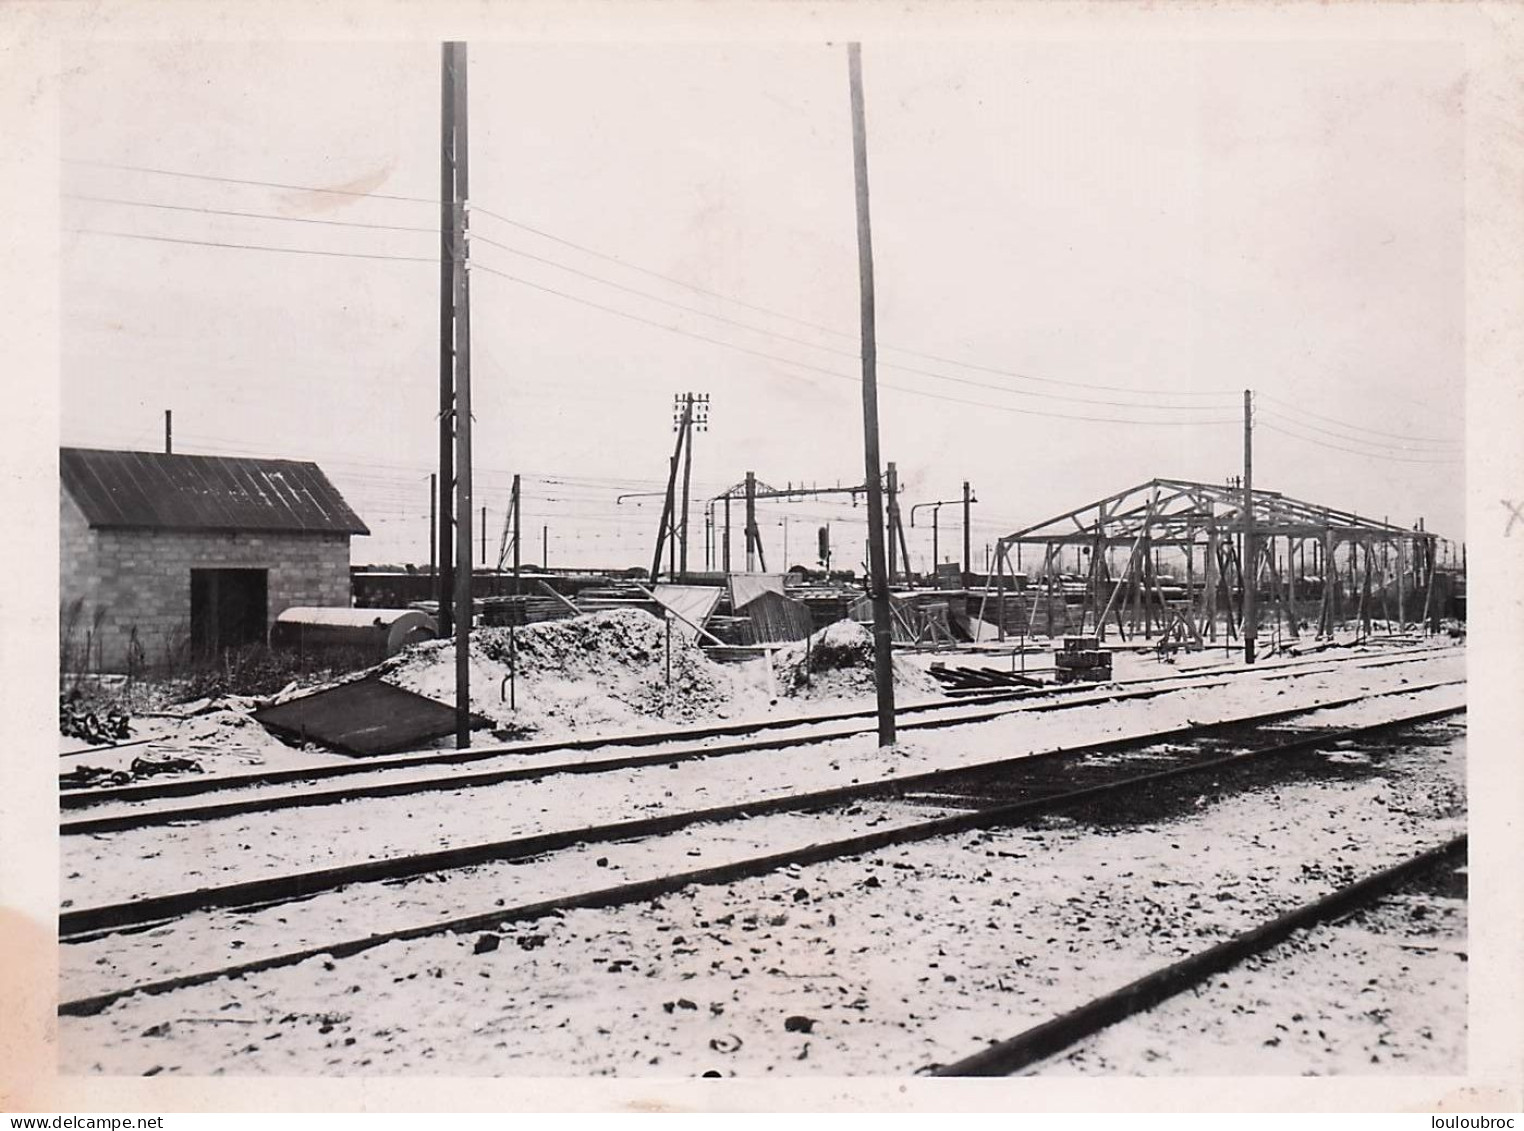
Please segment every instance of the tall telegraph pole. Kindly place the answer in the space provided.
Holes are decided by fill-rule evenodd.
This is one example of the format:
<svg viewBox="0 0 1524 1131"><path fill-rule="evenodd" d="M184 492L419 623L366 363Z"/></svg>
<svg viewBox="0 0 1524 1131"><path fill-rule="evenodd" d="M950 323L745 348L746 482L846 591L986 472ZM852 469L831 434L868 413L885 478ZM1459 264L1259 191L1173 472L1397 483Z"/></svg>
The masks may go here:
<svg viewBox="0 0 1524 1131"><path fill-rule="evenodd" d="M669 475L664 498L663 510L650 573L650 581L654 585L660 576L661 556L665 544L669 554L669 580L676 581L676 543L683 540L683 562L686 569L686 530L679 539L676 511L677 506L676 489L680 461L692 422L693 402L692 394L678 395L674 418L674 428L677 438L669 463ZM684 511L684 523L686 523L687 482L685 478L683 499Z"/></svg>
<svg viewBox="0 0 1524 1131"><path fill-rule="evenodd" d="M875 310L864 109L859 43L847 44L853 147L861 301L861 340L865 478L868 512L870 593L872 606L879 745L885 747L895 743L894 697L889 596L885 557L884 507L880 484L880 461L876 375Z"/></svg>
<svg viewBox="0 0 1524 1131"><path fill-rule="evenodd" d="M441 218L448 219L447 256L443 259L441 308L440 489L439 550L441 573L439 588L440 634L448 635L453 620L456 655L456 746L464 749L470 743L469 636L472 619L472 482L469 295L467 228L467 204L469 197L467 55L465 43L449 42L443 45L442 69L443 135ZM452 617L449 611L452 582L454 607ZM453 577L450 563L452 543L454 551Z"/></svg>
<svg viewBox="0 0 1524 1131"><path fill-rule="evenodd" d="M689 520L689 510L693 437L694 431L706 431L708 423L709 395L689 392L678 397L686 425L686 435L684 443L683 474L681 500L681 533L679 574L685 574L688 570Z"/></svg>
<svg viewBox="0 0 1524 1131"><path fill-rule="evenodd" d="M521 540L521 506L520 475L515 473L512 484L513 528L513 561L514 592L517 596L520 592Z"/></svg>
<svg viewBox="0 0 1524 1131"><path fill-rule="evenodd" d="M684 425L685 429L681 500L680 530L681 534L680 549L679 578L688 571L689 515L692 452L692 433L694 421L694 398L691 392L684 395Z"/></svg>
<svg viewBox="0 0 1524 1131"><path fill-rule="evenodd" d="M1244 511L1243 534L1244 545L1243 590L1243 610L1244 660L1247 665L1255 662L1257 563L1254 523L1252 472L1252 391L1245 389L1244 394L1244 470L1243 477Z"/></svg>
<svg viewBox="0 0 1524 1131"><path fill-rule="evenodd" d="M453 90L453 43L443 45L441 76L441 243L439 366L439 469L437 481L438 501L434 541L438 560L435 584L438 635L443 639L452 633L453 564L454 424L454 256L455 136Z"/></svg>
<svg viewBox="0 0 1524 1131"><path fill-rule="evenodd" d="M962 584L967 586L971 571L971 541L970 506L975 500L972 495L969 480L962 483L963 524Z"/></svg>

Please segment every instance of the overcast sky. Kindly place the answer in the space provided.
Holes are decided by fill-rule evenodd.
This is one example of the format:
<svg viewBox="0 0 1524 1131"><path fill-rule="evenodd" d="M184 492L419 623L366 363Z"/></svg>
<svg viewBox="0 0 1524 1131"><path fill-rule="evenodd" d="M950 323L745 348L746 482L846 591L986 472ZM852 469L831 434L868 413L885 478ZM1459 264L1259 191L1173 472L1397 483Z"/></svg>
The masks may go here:
<svg viewBox="0 0 1524 1131"><path fill-rule="evenodd" d="M1464 304L1463 50L1444 44L874 44L863 47L879 319L882 451L900 467L904 507L975 491L975 568L994 537L1159 475L1218 482L1242 469L1242 389L1257 391L1256 485L1298 497L1463 537ZM556 46L470 45L474 386L479 487L494 562L511 473L524 473L525 561L539 561L541 525L549 525L551 566L648 565L660 503L614 498L661 487L672 442L672 394L688 389L712 395L711 427L695 443L695 496L707 499L752 472L769 485L859 483L863 473L857 330L858 291L845 50L840 44ZM427 561L428 473L437 451L439 44L404 45L137 44L80 48L63 86L62 443L158 450L164 409L174 409L176 450L318 461L374 531L354 543L354 561ZM812 563L815 526L830 519L841 565L861 557L863 508L808 501L761 508L769 565L781 564L786 517L790 561ZM917 565L930 565L929 512L907 531ZM941 555L958 553L958 509L941 509ZM347 253L293 255L208 242ZM703 565L700 512L690 562Z"/></svg>

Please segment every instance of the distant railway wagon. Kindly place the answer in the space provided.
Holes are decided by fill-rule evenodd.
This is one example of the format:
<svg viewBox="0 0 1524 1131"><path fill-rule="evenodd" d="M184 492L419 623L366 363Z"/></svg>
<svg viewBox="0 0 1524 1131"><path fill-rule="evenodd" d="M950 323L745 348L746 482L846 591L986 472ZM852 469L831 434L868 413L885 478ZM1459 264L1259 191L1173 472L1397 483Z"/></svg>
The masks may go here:
<svg viewBox="0 0 1524 1131"><path fill-rule="evenodd" d="M308 656L336 653L356 654L374 663L389 657L408 645L435 638L436 629L435 619L413 609L341 608L292 607L285 610L278 616L269 636L272 647L287 649Z"/></svg>

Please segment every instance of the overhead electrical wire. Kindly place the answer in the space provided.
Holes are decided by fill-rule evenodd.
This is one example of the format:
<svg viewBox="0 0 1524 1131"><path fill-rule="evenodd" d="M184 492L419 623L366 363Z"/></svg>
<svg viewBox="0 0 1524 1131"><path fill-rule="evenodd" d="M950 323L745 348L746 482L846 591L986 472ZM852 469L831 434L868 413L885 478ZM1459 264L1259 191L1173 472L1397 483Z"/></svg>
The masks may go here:
<svg viewBox="0 0 1524 1131"><path fill-rule="evenodd" d="M392 476L371 476L348 471L341 472L343 478L376 483L401 488L426 481L438 469L431 465L390 462L362 461L340 456L319 455L325 466L336 468L356 468L397 472ZM607 484L609 488L641 488L665 485L665 478L580 477L551 472L535 471L516 472L477 465L474 469L475 477L492 476L509 479L517 473L523 482L568 483ZM193 432L176 429L177 440L192 442L205 446L226 449L253 456L269 457L269 449ZM722 489L718 480L696 479L693 483L698 487ZM505 485L491 490L506 492L510 488ZM102 443L113 443L117 441L101 439Z"/></svg>
<svg viewBox="0 0 1524 1131"><path fill-rule="evenodd" d="M1334 439L1381 449L1407 452L1419 455L1443 456L1456 454L1455 450L1438 447L1417 445L1411 442L1397 442L1367 439L1363 437L1336 432L1318 426L1281 411L1272 410L1257 410L1256 419L1261 413L1272 419Z"/></svg>
<svg viewBox="0 0 1524 1131"><path fill-rule="evenodd" d="M803 319L645 268L474 204L470 211L671 284L846 339L855 337L845 331ZM858 354L810 342L681 304L501 243L479 233L472 233L472 238L547 265L616 288L699 315L812 348L851 357ZM880 348L946 364L1034 383L1142 395L1221 398L1230 394L1225 391L1139 389L1045 378L883 344ZM69 163L175 177L273 188L289 191L325 192L351 196L437 204L425 198L194 173L107 162L73 159ZM1030 392L886 362L883 367L1020 396L1029 396L1151 411L1177 409L1185 411L1208 410L1211 406L1179 406L1130 403ZM195 208L78 194L80 198L109 203L244 216L248 218L302 221L307 218ZM211 241L176 241L168 237L137 236L167 242L196 242L217 246L236 246L247 250L294 251L261 245L215 244ZM368 226L433 233L434 229L337 221L312 221L347 226ZM129 236L125 233L92 232L104 235ZM341 253L313 251L309 254L337 255ZM380 258L407 259L400 256L376 256ZM363 259L361 253L342 253Z"/></svg>
<svg viewBox="0 0 1524 1131"><path fill-rule="evenodd" d="M511 246L476 232L470 240L492 246L505 252L685 312L808 348L858 360L860 353L810 341L672 300ZM65 198L98 203L243 218L367 229L437 234L437 228L284 216L272 213L209 208L82 194L64 194ZM1150 411L1214 411L1217 405L1167 405L1116 401L1018 389L1005 385L946 374L885 361L883 367L934 379L1000 392L1008 395ZM78 229L84 233L177 242L170 237ZM289 250L260 245L243 245L185 240L204 244L267 251ZM1004 372L948 360L943 363L977 368L998 374ZM340 254L314 251L310 254ZM1030 380L1021 375L1004 374Z"/></svg>
<svg viewBox="0 0 1524 1131"><path fill-rule="evenodd" d="M675 277L654 270L555 234L549 231L509 217L479 204L472 204L471 211L539 237L687 290L843 338L851 338L855 336L831 326L798 317ZM277 189L284 191L313 192L364 198L379 199L438 205L438 201L430 198L329 187L178 171L130 164L71 158L65 161L71 164L195 180ZM518 249L511 248L476 232L473 237L507 251L589 279L694 313L759 333L769 334L802 345L848 356L855 354L795 338L668 300ZM1062 380L1035 376L894 346L888 343L881 343L881 348L950 365L1031 382L1067 387L1137 394L1151 391L1132 388ZM164 208L179 211L193 211L256 218L395 230L408 230L431 233L436 229L396 225L365 224L351 221L321 220L316 218L288 217L272 214L248 213L100 197L81 196L77 198L105 203ZM152 239L161 242L196 243L208 246L234 247L247 250L361 258L379 258L409 261L411 257L344 252L335 252L225 243L214 241L179 240L168 237L155 237L125 233L93 231L89 234L109 235L124 238ZM1456 442L1386 432L1316 414L1269 394L1262 394L1266 399L1279 402L1295 409L1302 414L1352 431L1365 432L1420 444L1448 445ZM895 368L940 380L968 384L1017 395L1037 396L1041 395L988 384L885 362L885 368ZM1175 396L1220 397L1233 394L1223 391L1182 390L1151 390L1156 394ZM1054 396L1054 398L1119 407L1152 409L1156 406ZM637 319L673 332L684 333L733 348L744 349L731 343L724 343L643 319ZM1344 437L1298 421L1308 429L1353 442L1364 442L1357 436ZM1104 418L1064 417L1060 414L1045 414L1032 411L1028 415L1047 415L1071 419L1094 419L1101 422L1145 423L1140 421L1114 421ZM544 291L589 305L598 305L541 286ZM636 317L607 307L597 307L625 317ZM814 367L803 366L834 376L845 376ZM499 273L526 286L537 285ZM900 389L917 395L936 396L915 390ZM416 261L435 262L435 257L419 257ZM1185 409L1189 406L1157 406L1163 409L1176 408ZM803 364L790 361L794 366Z"/></svg>
<svg viewBox="0 0 1524 1131"><path fill-rule="evenodd" d="M1322 447L1368 458L1413 463L1436 465L1463 463L1464 459L1460 457L1428 459L1412 456L1406 456L1383 452L1365 451L1344 447L1291 431L1270 423L1263 423L1259 426L1276 433L1294 438Z"/></svg>
<svg viewBox="0 0 1524 1131"><path fill-rule="evenodd" d="M820 344L701 309L610 280L507 245L477 233L471 239L497 248L508 253L689 313L794 344L859 361L860 352ZM880 367L945 381L1001 392L1008 395L1150 411L1220 411L1220 405L1166 405L1115 401L1017 389L1004 385L941 373L881 360Z"/></svg>
<svg viewBox="0 0 1524 1131"><path fill-rule="evenodd" d="M831 378L856 382L855 376L690 331L527 280L478 262L475 268L544 293L674 333ZM472 211L540 237L686 289L843 338L853 337L846 332L749 302L641 266L508 217L475 204ZM511 254L689 313L814 349L856 359L858 353L808 341L677 302L505 244L477 232L472 238ZM82 228L74 233L175 244L328 257L437 263L438 256L411 256L239 243ZM70 159L70 163L182 178L280 189L435 204L428 198L185 172L106 162ZM102 203L237 217L435 234L432 227L377 224L180 205L83 194L65 194L72 198ZM1032 392L887 362L883 367L1013 395L1151 411L1207 411L1215 406L1141 404ZM917 396L1026 415L1093 422L1152 425L1227 424L1227 420L1175 420L1080 416L993 404L885 383L883 387ZM1037 383L1140 394L1149 391L1044 378L886 345L882 347L947 364ZM1445 446L1456 442L1384 432L1313 413L1266 393L1267 400L1287 405L1302 414L1354 432L1361 431L1418 444ZM1277 415L1276 419L1350 443L1411 451L1409 446L1392 445L1329 431L1298 419ZM1182 390L1165 395L1221 397L1228 394L1216 391ZM1381 458L1405 458L1407 462L1453 462L1409 457L1377 456ZM1313 438L1287 431L1288 435L1314 443ZM1358 450L1323 444L1327 447L1359 454Z"/></svg>
<svg viewBox="0 0 1524 1131"><path fill-rule="evenodd" d="M476 261L472 268L561 298L655 327L776 362L820 373L833 378L856 382L858 378L843 373L680 328L515 276ZM183 245L326 257L388 260L437 264L438 258L240 243L84 228L68 229L71 233ZM1028 410L936 394L903 386L881 383L881 387L947 401L1027 415L1103 423L1123 423L1149 425L1212 424L1222 421L1194 420L1148 420L1128 418L1097 417ZM1024 391L911 368L907 371L938 379L987 388L1009 394L1150 411L1204 411L1207 406L1159 406L1074 398ZM886 368L906 369L886 364Z"/></svg>
<svg viewBox="0 0 1524 1131"><path fill-rule="evenodd" d="M437 264L438 257L419 257L305 248L296 248L173 237L85 228L65 229L70 233L140 240L180 245L190 245L254 251L374 260L388 260Z"/></svg>
<svg viewBox="0 0 1524 1131"><path fill-rule="evenodd" d="M473 269L561 298L663 330L833 378L858 383L859 377L781 356L673 326L530 281L478 262ZM1145 420L1128 418L1081 416L1036 410L953 397L879 381L879 387L949 402L1025 415L1099 423L1121 423L1139 425L1211 425L1235 422L1231 420Z"/></svg>
<svg viewBox="0 0 1524 1131"><path fill-rule="evenodd" d="M664 274L510 218L477 204L471 204L471 211L626 268L701 294L843 338L856 339L856 334L792 315ZM1222 398L1237 395L1237 390L1148 390L1048 378L967 362L897 346L880 341L879 350L889 350L924 359L1035 383L1113 392Z"/></svg>
<svg viewBox="0 0 1524 1131"><path fill-rule="evenodd" d="M364 198L429 204L437 208L441 205L439 199L322 186L304 185L164 169L137 165L76 158L64 158L63 162L67 164L119 170L185 179L279 189L285 191L308 192Z"/></svg>
<svg viewBox="0 0 1524 1131"><path fill-rule="evenodd" d="M398 225L308 217L288 216L272 213L222 209L72 193L63 193L62 199L190 213L199 213L220 216L354 228L425 233L438 236L441 230L436 226Z"/></svg>
<svg viewBox="0 0 1524 1131"><path fill-rule="evenodd" d="M1321 415L1283 398L1269 393L1259 393L1255 397L1282 405L1304 416L1334 424L1349 430L1366 432L1392 439L1404 440L1414 443L1442 446L1460 446L1463 441L1421 437L1387 432Z"/></svg>
<svg viewBox="0 0 1524 1131"><path fill-rule="evenodd" d="M704 295L838 336L851 337L855 336L836 328L787 314L715 291L676 277L667 275L575 242L520 221L514 220L478 204L472 204L471 212L481 214L508 225L640 273Z"/></svg>

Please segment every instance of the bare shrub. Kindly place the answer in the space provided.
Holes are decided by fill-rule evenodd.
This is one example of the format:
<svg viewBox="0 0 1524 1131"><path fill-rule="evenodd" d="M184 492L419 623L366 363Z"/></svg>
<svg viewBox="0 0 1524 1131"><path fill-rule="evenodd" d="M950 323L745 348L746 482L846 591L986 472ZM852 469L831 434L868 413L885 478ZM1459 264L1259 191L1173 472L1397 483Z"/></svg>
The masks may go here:
<svg viewBox="0 0 1524 1131"><path fill-rule="evenodd" d="M294 682L300 685L318 683L371 666L377 658L370 649L326 649L320 652L302 653L252 644L225 650L219 655L193 663L184 675L176 697L186 700L231 695L259 697L275 694Z"/></svg>
<svg viewBox="0 0 1524 1131"><path fill-rule="evenodd" d="M80 597L66 603L60 610L60 636L59 657L60 693L78 689L77 673L83 665L80 660L78 638L79 625L83 614L84 599Z"/></svg>

